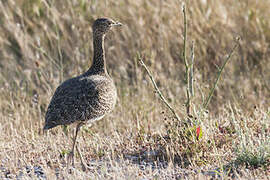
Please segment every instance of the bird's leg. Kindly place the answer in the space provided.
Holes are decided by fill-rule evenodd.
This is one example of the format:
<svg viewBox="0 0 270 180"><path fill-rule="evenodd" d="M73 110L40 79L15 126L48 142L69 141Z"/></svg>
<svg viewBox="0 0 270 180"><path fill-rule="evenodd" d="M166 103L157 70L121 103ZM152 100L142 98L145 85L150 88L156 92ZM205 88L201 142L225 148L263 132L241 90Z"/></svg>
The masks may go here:
<svg viewBox="0 0 270 180"><path fill-rule="evenodd" d="M77 143L76 148L80 158L81 162L82 170L85 171L86 171L88 166L86 165L80 151L80 148L78 147L79 143Z"/></svg>
<svg viewBox="0 0 270 180"><path fill-rule="evenodd" d="M72 149L69 154L68 157L68 164L69 164L71 160L73 168L74 166L74 152L77 136L79 131L81 126L82 126L82 123L78 123L76 127L76 130L75 135L73 139L73 142Z"/></svg>

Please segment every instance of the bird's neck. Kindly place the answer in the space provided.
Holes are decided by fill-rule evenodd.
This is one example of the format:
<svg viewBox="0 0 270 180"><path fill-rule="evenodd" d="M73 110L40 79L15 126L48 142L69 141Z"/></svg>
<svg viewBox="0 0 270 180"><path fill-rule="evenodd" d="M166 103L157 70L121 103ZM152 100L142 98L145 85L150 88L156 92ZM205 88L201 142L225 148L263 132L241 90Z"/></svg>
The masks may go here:
<svg viewBox="0 0 270 180"><path fill-rule="evenodd" d="M104 39L105 35L99 35L101 34L95 35L94 33L93 38L93 42L94 52L93 61L92 65L89 70L90 74L107 74L106 65L105 55L104 44Z"/></svg>

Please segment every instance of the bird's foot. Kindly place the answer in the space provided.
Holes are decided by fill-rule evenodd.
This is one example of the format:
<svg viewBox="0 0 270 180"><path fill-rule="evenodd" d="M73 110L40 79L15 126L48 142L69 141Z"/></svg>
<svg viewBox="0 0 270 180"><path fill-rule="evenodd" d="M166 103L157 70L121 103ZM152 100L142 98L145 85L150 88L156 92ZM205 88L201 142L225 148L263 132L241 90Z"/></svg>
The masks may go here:
<svg viewBox="0 0 270 180"><path fill-rule="evenodd" d="M67 159L67 161L68 167L71 163L74 168L74 151L70 151L72 152L69 152Z"/></svg>
<svg viewBox="0 0 270 180"><path fill-rule="evenodd" d="M76 147L77 151L79 155L81 162L82 170L85 171L90 168L87 167L89 166L85 164L87 163L85 163L80 151L79 147L77 145Z"/></svg>
<svg viewBox="0 0 270 180"><path fill-rule="evenodd" d="M82 169L83 171L87 171L88 170L88 166L85 164L87 163L81 162Z"/></svg>

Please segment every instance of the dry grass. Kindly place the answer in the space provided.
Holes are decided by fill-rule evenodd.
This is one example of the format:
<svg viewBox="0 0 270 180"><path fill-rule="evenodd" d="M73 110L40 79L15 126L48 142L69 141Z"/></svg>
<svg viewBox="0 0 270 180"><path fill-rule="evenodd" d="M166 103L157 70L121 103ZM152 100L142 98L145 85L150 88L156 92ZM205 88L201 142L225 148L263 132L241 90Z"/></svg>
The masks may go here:
<svg viewBox="0 0 270 180"><path fill-rule="evenodd" d="M194 126L184 128L174 121L173 116L159 100L154 91L145 71L140 66L136 58L137 51L145 57L145 63L152 72L160 89L183 121L188 119L185 111L186 91L184 74L185 66L182 57L183 37L183 20L180 1L144 0L95 1L17 0L0 1L0 158L0 177L30 179L40 177L67 179L165 179L182 178L207 179L213 176L243 179L250 178L267 179L270 171L270 89L270 13L270 2L266 0L257 1L247 0L243 1L225 0L216 1L192 0L187 2L188 28L188 45L195 41L194 87L196 92L193 99L192 120ZM45 112L51 96L59 83L68 78L84 72L91 65L92 49L91 24L96 17L105 16L121 21L125 26L110 33L106 39L106 49L109 71L115 80L118 90L119 99L116 109L102 121L95 124L90 128L84 127L79 137L79 143L87 163L92 167L88 172L81 171L79 162L71 172L67 169L65 157L71 146L71 139L65 135L65 131L60 127L54 129L44 136L42 132ZM207 112L200 112L207 96L215 80L218 71L216 66L221 66L225 56L233 46L233 40L238 35L242 39L239 47L226 66ZM196 139L196 129L199 125L203 135Z"/></svg>

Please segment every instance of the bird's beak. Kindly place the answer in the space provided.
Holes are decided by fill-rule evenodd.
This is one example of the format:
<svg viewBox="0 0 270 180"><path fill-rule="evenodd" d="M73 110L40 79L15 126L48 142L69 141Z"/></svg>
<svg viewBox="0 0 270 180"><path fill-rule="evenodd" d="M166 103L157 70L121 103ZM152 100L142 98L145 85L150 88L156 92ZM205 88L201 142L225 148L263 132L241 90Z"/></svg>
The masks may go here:
<svg viewBox="0 0 270 180"><path fill-rule="evenodd" d="M119 22L114 22L114 23L110 25L114 26L121 26L123 25Z"/></svg>

